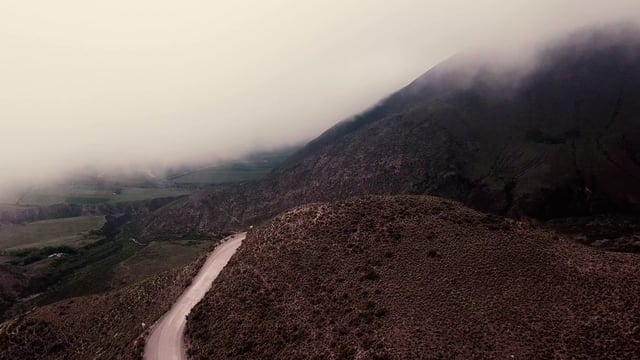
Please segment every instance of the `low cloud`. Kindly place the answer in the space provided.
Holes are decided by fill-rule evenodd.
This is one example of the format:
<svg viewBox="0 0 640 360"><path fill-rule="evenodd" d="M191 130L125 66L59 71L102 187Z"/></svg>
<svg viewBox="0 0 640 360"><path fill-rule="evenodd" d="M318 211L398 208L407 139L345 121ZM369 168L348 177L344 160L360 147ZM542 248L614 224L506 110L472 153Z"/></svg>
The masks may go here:
<svg viewBox="0 0 640 360"><path fill-rule="evenodd" d="M491 48L486 58L499 65L529 60L533 50L556 36L587 26L598 26L617 21L636 22L640 7L637 1L568 0L564 1L414 1L291 1L154 1L148 0L99 2L76 0L26 2L8 0L0 3L0 42L3 46L0 73L0 164L3 169L0 188L55 180L87 167L101 171L129 171L133 169L161 169L182 164L209 163L242 156L252 151L307 141L336 122L367 107L451 55L468 49Z"/></svg>

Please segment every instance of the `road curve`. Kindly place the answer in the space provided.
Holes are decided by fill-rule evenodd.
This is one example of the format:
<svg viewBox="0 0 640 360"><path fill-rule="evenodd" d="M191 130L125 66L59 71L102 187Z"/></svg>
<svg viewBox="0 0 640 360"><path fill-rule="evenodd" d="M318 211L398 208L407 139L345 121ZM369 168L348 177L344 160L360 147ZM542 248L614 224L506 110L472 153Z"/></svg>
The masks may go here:
<svg viewBox="0 0 640 360"><path fill-rule="evenodd" d="M190 285L166 314L156 322L147 341L144 352L144 360L182 360L187 358L183 335L186 322L186 317L194 306L200 301L211 287L212 283L244 240L246 233L240 233L231 236L215 248Z"/></svg>

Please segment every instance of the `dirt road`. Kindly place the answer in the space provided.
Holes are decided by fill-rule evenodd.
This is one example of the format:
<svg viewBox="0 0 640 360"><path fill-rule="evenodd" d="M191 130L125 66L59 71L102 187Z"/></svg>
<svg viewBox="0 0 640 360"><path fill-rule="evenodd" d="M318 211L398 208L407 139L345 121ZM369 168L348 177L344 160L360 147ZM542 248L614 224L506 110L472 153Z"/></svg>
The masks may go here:
<svg viewBox="0 0 640 360"><path fill-rule="evenodd" d="M246 233L240 233L232 236L216 247L194 279L192 283L171 308L154 326L145 346L144 359L149 360L178 360L187 359L183 336L186 322L186 317L194 306L200 301L211 287L212 283L244 240Z"/></svg>

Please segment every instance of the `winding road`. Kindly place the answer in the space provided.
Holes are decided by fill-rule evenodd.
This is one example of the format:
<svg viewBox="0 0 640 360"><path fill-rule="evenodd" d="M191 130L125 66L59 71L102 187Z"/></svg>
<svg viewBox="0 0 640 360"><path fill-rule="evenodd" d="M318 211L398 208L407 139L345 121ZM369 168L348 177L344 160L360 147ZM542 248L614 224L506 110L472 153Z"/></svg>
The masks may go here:
<svg viewBox="0 0 640 360"><path fill-rule="evenodd" d="M187 358L183 335L186 323L186 317L194 306L202 299L211 286L213 282L246 237L246 233L240 233L229 237L216 247L190 285L166 314L155 323L145 345L144 360L181 360Z"/></svg>

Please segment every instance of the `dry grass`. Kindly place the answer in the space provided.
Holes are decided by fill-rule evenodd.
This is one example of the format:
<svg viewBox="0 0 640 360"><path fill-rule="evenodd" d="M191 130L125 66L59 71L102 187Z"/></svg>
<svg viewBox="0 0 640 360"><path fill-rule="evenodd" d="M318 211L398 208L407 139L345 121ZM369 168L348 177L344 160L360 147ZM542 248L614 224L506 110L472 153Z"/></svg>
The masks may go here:
<svg viewBox="0 0 640 360"><path fill-rule="evenodd" d="M628 359L636 357L640 349L640 303L636 300L640 290L640 259L634 254L609 253L577 244L526 224L476 212L454 202L431 197L364 197L336 203L308 205L285 213L253 231L216 281L212 289L190 315L187 330L191 346L188 352L196 359L405 359L568 358Z"/></svg>
<svg viewBox="0 0 640 360"><path fill-rule="evenodd" d="M176 241L151 242L141 250L117 265L113 270L112 281L114 288L127 284L131 284L147 277L170 269L184 267L198 258L205 253L212 246L212 241L202 240L180 240Z"/></svg>

